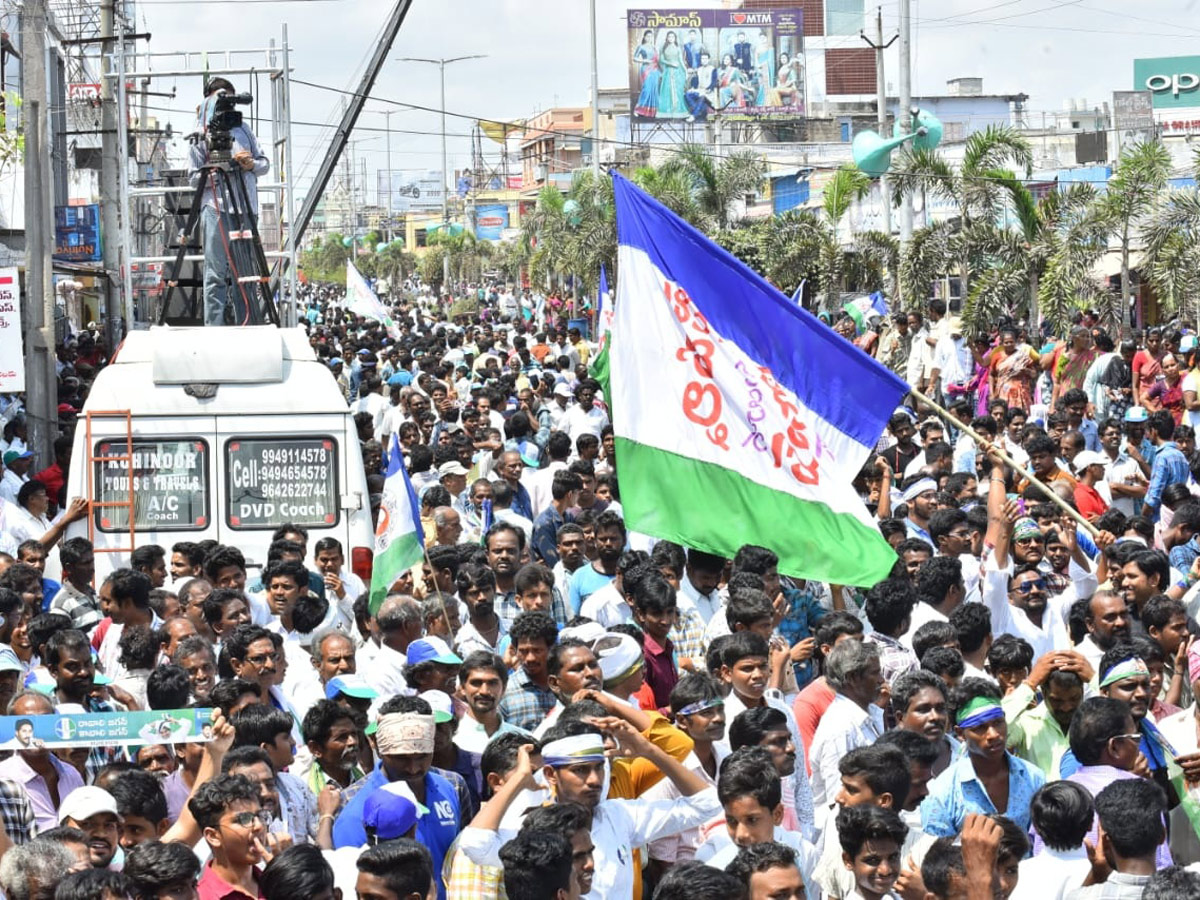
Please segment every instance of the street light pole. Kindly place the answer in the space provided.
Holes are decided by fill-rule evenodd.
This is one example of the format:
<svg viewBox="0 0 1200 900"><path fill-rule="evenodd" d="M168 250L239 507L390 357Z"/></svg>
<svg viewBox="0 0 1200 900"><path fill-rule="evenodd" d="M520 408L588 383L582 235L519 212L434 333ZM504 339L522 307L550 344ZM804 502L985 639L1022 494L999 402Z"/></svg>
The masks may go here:
<svg viewBox="0 0 1200 900"><path fill-rule="evenodd" d="M442 206L442 233L444 237L447 233L449 224L447 131L446 120L445 67L449 64L469 60L486 58L486 55L475 54L451 58L429 58L399 57L397 61L416 62L438 65L440 70L440 81L441 101L440 105L441 121L443 197ZM449 253L443 252L443 291L449 291Z"/></svg>
<svg viewBox="0 0 1200 900"><path fill-rule="evenodd" d="M590 0L591 52L592 128L592 171L594 176L598 181L600 173L599 148L599 108L598 85L597 33L596 10L596 0Z"/></svg>
<svg viewBox="0 0 1200 900"><path fill-rule="evenodd" d="M391 144L390 115L402 111L398 109L390 109L383 112L386 118L386 170L387 199L386 203L388 240L391 241L394 235L393 212L392 204L393 188L391 161Z"/></svg>

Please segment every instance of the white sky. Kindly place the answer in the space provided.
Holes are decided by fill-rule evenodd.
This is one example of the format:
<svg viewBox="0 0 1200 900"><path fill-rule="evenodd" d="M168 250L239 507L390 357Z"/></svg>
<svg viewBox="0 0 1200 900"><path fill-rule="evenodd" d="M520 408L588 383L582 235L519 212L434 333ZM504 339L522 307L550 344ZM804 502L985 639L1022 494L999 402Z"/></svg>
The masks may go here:
<svg viewBox="0 0 1200 900"><path fill-rule="evenodd" d="M1086 99L1091 107L1111 98L1112 90L1131 90L1133 58L1200 54L1200 0L1157 0L1153 4L1120 0L914 0L914 93L941 93L948 77L983 76L986 93L1029 93L1030 122L1036 122L1042 111L1061 109L1069 98ZM438 108L437 66L397 62L399 56L445 57L488 53L488 59L463 62L447 68L447 110L457 115L448 118L450 168L468 163L471 118L516 119L554 105L585 105L590 87L588 0L415 0L372 96ZM351 90L393 3L389 0L224 0L138 0L139 29L152 32L151 52L265 46L286 21L290 30L294 78ZM437 113L411 110L392 114L392 168L440 168L440 119ZM625 14L627 8L654 8L657 4L625 0L597 0L600 87L627 84ZM384 108L403 109L371 100L359 121L355 159L366 160L372 200L377 169L385 168ZM292 113L295 123L334 122L340 98L336 93L296 86ZM294 128L300 183L313 177L332 130L298 123ZM176 110L158 113L183 133L190 131L200 84L179 80L177 99L152 98L151 105ZM898 2L883 2L885 33L894 33ZM895 85L894 47L887 60L888 82ZM687 8L719 7L717 0L701 0ZM677 0L667 0L657 8L683 9ZM857 35L844 38L846 47L861 45ZM151 88L170 91L169 80ZM234 80L245 91L246 78Z"/></svg>

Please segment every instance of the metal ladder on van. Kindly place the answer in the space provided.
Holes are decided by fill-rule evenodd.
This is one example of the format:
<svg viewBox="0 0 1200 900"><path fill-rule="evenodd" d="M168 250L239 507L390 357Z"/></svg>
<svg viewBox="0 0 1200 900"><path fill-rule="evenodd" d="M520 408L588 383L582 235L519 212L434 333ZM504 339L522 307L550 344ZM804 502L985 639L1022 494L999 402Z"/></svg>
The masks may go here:
<svg viewBox="0 0 1200 900"><path fill-rule="evenodd" d="M135 497L133 453L132 416L130 410L86 411L87 492L86 497L89 503L88 524L88 539L92 543L95 553L132 553L135 548ZM126 509L127 515L129 542L127 547L97 547L95 539L96 523L95 513L96 509ZM96 500L96 473L96 464L125 464L127 475L128 500ZM125 454L98 454L94 453L93 419L125 419ZM121 440L118 436L112 443L119 444ZM108 520L104 518L103 523L107 526Z"/></svg>

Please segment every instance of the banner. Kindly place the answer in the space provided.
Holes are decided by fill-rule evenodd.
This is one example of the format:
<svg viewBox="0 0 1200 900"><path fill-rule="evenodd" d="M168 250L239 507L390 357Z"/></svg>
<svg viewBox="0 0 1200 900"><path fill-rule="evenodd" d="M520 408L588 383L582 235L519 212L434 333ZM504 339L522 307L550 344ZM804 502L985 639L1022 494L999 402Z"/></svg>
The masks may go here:
<svg viewBox="0 0 1200 900"><path fill-rule="evenodd" d="M805 116L805 71L803 40L803 14L799 8L756 10L629 10L627 16L631 107L637 120L705 121L712 114L725 118L795 120Z"/></svg>
<svg viewBox="0 0 1200 900"><path fill-rule="evenodd" d="M23 392L25 388L25 377L21 312L21 301L17 267L0 268L0 392L7 393Z"/></svg>
<svg viewBox="0 0 1200 900"><path fill-rule="evenodd" d="M437 170L400 170L392 171L380 170L377 174L377 200L381 209L395 213L403 213L411 211L433 211L442 209L444 186L441 172Z"/></svg>
<svg viewBox="0 0 1200 900"><path fill-rule="evenodd" d="M47 749L89 746L112 746L199 742L211 740L211 708L94 713L79 713L0 717L0 750Z"/></svg>
<svg viewBox="0 0 1200 900"><path fill-rule="evenodd" d="M509 220L508 206L501 204L489 204L476 207L476 224L475 231L477 239L499 242L504 230L508 228Z"/></svg>

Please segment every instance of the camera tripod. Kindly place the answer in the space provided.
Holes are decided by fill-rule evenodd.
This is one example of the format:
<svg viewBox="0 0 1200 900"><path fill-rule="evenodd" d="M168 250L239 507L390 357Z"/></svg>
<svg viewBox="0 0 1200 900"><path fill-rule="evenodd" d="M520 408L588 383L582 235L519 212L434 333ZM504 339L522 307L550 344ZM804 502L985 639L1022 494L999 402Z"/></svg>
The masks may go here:
<svg viewBox="0 0 1200 900"><path fill-rule="evenodd" d="M270 265L265 255L242 170L228 149L210 149L207 162L202 166L172 267L165 281L167 285L159 315L159 324L201 324L205 322L203 279L184 279L180 277L188 250L200 248L202 241L195 231L201 219L205 190L211 187L218 214L218 227L223 247L203 247L206 258L211 253L223 253L229 265L229 276L226 280L226 299L223 316L228 321L231 306L233 311L232 325L281 324L270 289ZM184 302L181 314L169 315L172 299L177 289L183 296ZM184 288L191 288L190 299Z"/></svg>

